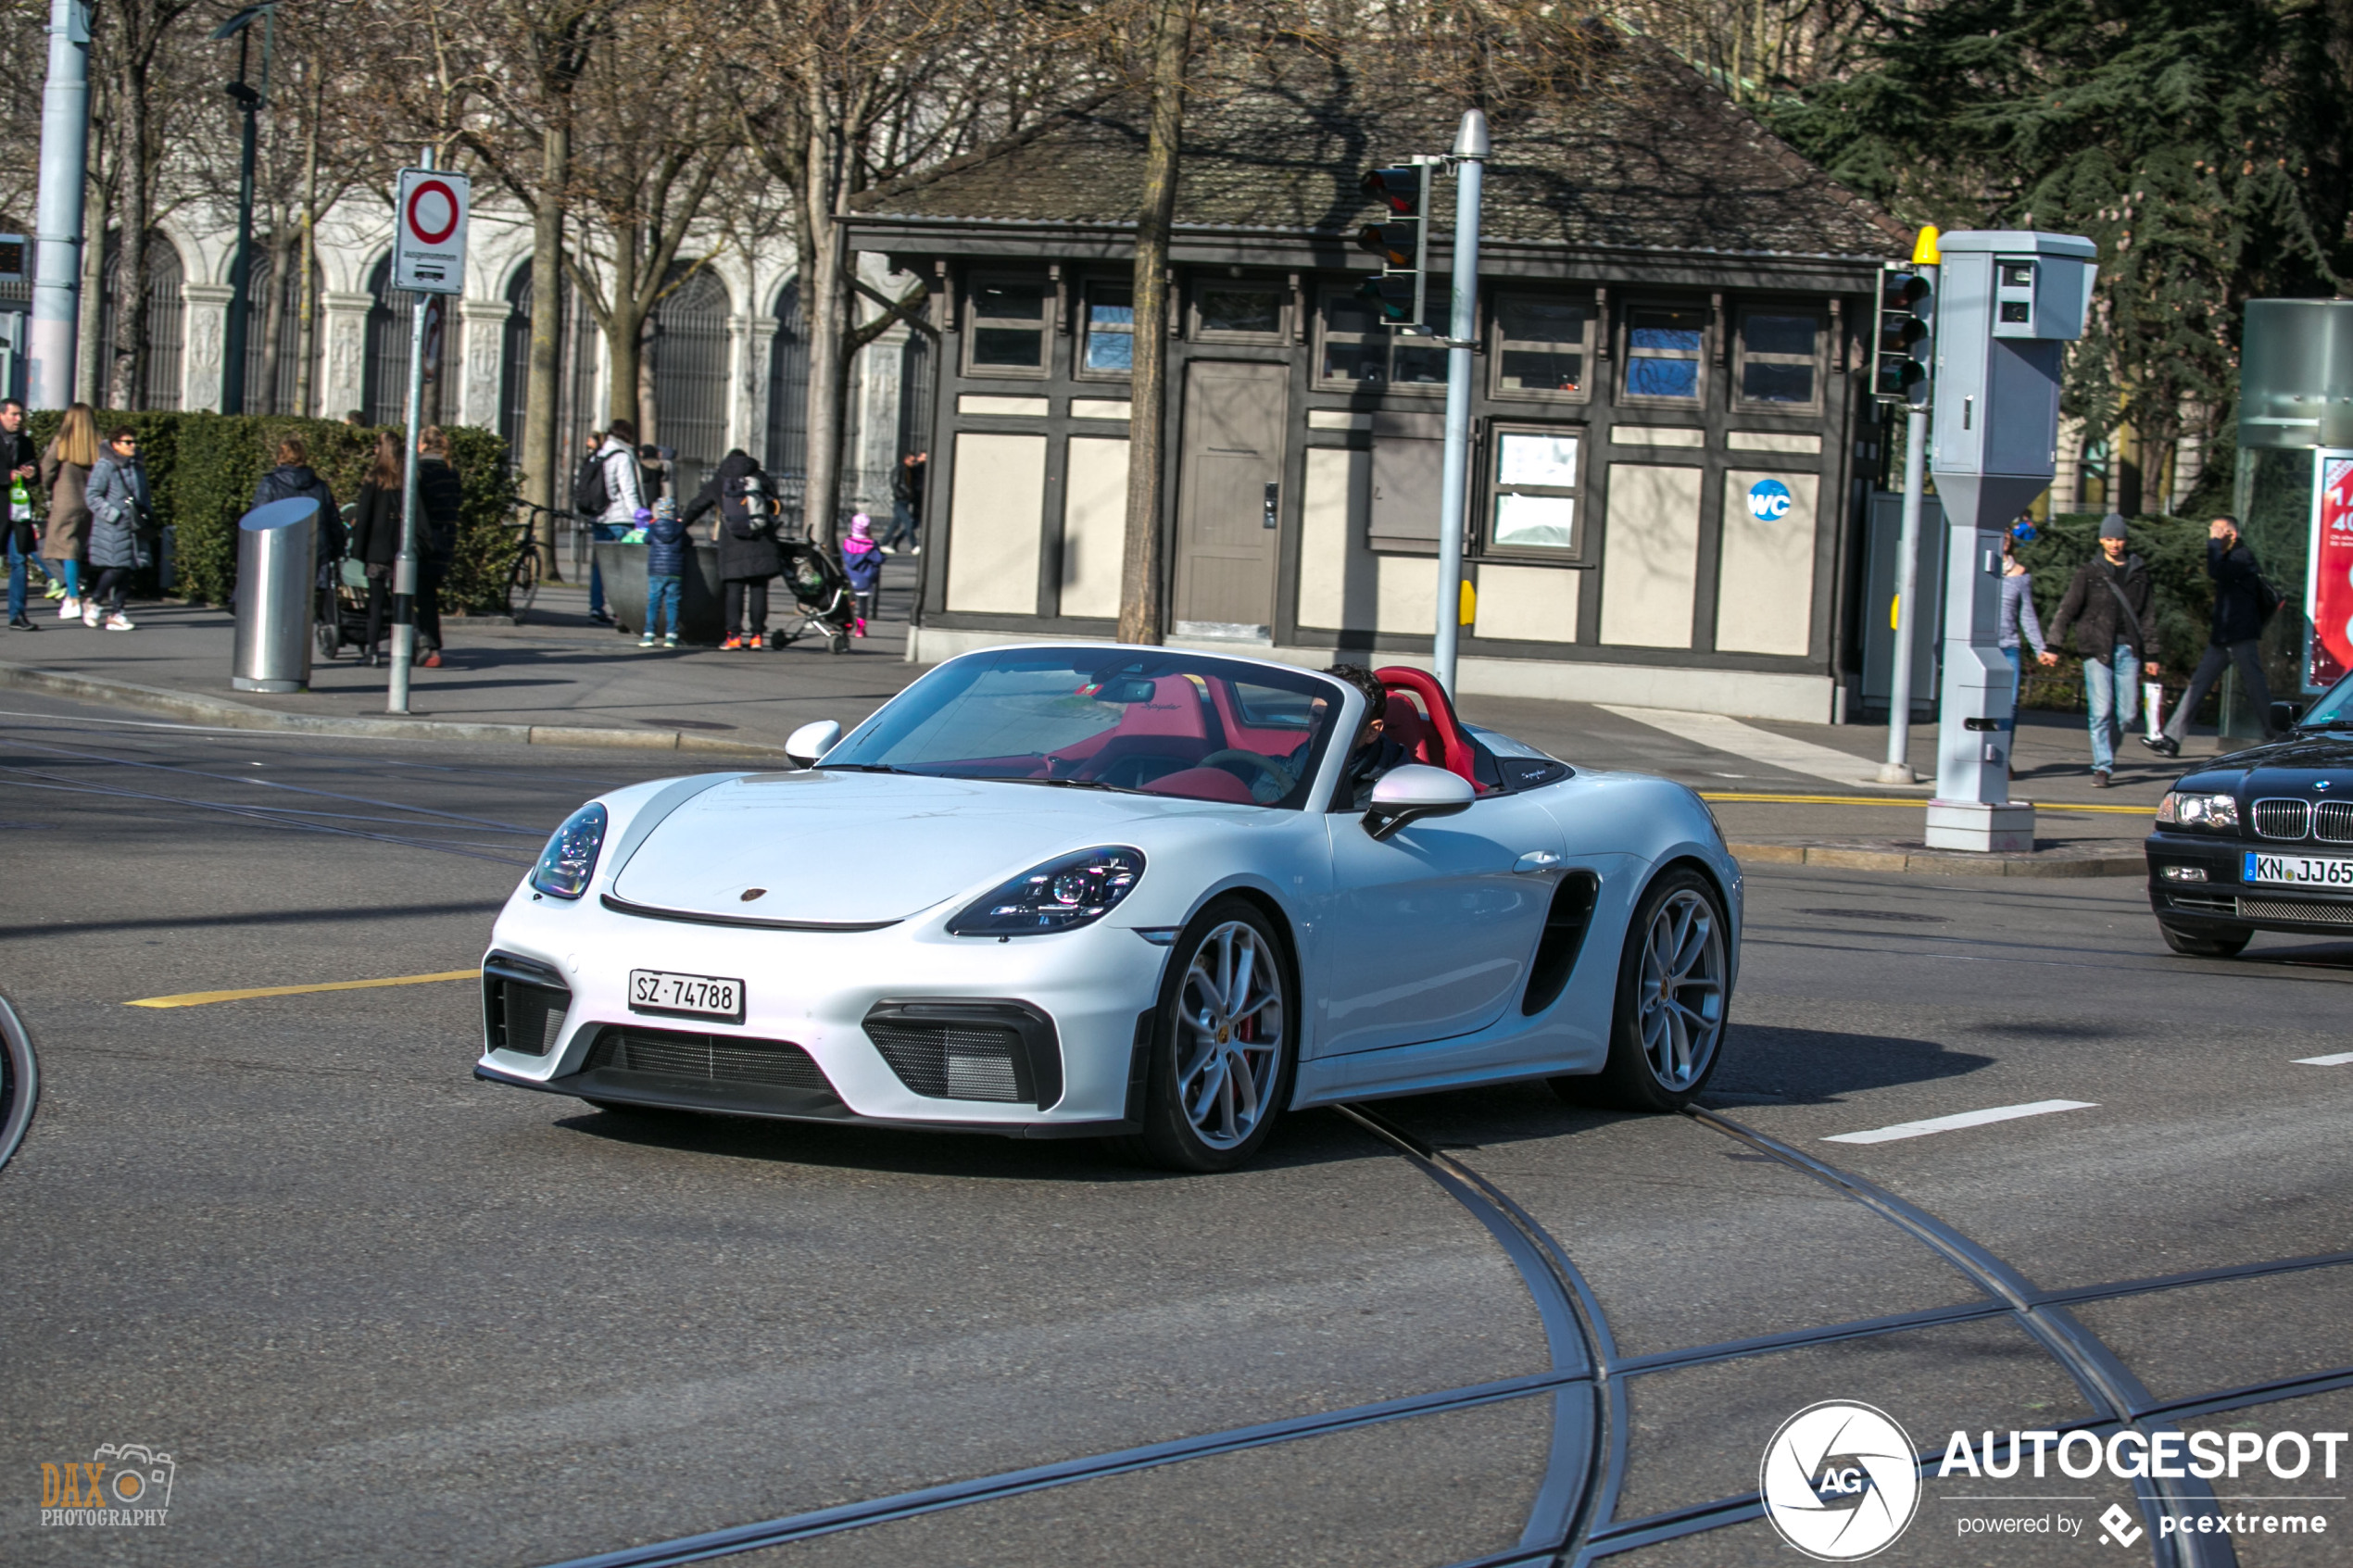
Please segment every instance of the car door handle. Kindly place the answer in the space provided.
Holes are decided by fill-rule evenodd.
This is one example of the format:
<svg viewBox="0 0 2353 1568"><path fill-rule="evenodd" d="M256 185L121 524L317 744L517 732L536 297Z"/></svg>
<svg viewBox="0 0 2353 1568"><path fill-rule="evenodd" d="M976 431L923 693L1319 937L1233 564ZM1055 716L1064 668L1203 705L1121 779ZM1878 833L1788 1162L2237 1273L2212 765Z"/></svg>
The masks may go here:
<svg viewBox="0 0 2353 1568"><path fill-rule="evenodd" d="M1559 854L1544 849L1528 851L1517 858L1513 869L1516 873L1527 873L1543 871L1558 864L1562 858Z"/></svg>

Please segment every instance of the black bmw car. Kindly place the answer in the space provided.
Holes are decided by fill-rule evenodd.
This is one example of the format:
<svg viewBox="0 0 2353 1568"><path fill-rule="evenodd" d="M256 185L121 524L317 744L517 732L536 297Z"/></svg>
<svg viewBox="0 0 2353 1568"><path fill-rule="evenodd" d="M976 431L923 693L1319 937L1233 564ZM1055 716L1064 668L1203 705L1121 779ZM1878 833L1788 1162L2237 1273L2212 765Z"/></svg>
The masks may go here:
<svg viewBox="0 0 2353 1568"><path fill-rule="evenodd" d="M2259 930L2353 937L2353 676L2341 681L2291 723L2289 705L2274 705L2274 727L2287 732L2278 741L2208 761L2178 780L2158 808L2156 828L2145 841L2151 904L2167 944L2177 953L2211 957L2235 956Z"/></svg>

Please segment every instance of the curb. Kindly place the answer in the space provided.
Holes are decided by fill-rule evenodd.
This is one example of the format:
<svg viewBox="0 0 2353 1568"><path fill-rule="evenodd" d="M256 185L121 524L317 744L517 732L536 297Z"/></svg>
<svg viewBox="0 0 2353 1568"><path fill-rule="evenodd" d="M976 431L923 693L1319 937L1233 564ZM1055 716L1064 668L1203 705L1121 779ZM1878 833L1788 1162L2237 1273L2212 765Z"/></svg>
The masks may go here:
<svg viewBox="0 0 2353 1568"><path fill-rule="evenodd" d="M1727 846L1737 860L1747 863L1814 866L1926 875L2047 878L2139 877L2146 875L2145 857L2137 849L2128 853L2003 855L1914 850L1908 847L1749 843L1732 843Z"/></svg>
<svg viewBox="0 0 2353 1568"><path fill-rule="evenodd" d="M349 718L281 712L225 699L97 677L0 662L0 688L30 690L194 720L223 728L362 738L477 742L578 747L744 754L786 759L782 746L726 740L673 730L607 728L386 718Z"/></svg>

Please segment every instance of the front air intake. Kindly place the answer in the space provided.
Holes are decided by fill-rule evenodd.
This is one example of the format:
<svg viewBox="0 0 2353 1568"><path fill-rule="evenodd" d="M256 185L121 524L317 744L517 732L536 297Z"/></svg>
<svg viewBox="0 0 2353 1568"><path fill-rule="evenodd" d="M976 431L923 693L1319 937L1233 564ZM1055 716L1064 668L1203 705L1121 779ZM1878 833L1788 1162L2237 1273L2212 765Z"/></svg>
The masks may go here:
<svg viewBox="0 0 2353 1568"><path fill-rule="evenodd" d="M601 1030L584 1064L584 1072L609 1070L719 1084L759 1085L832 1095L832 1085L809 1053L795 1043L690 1032L608 1025Z"/></svg>
<svg viewBox="0 0 2353 1568"><path fill-rule="evenodd" d="M1063 1076L1059 1044L1051 1019L1029 1004L1008 1001L908 1001L878 1002L862 1022L869 1039L903 1085L913 1093L930 1098L1034 1104L1044 1110L1061 1098Z"/></svg>
<svg viewBox="0 0 2353 1568"><path fill-rule="evenodd" d="M573 997L560 973L550 965L510 954L494 952L483 962L483 978L485 1032L488 1047L535 1056L546 1056L560 1040Z"/></svg>

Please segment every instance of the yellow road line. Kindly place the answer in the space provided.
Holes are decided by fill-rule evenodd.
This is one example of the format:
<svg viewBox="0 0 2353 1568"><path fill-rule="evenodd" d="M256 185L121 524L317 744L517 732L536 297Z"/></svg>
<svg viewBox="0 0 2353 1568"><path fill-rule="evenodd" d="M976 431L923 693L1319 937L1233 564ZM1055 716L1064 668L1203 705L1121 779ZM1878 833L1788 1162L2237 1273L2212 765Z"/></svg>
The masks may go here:
<svg viewBox="0 0 2353 1568"><path fill-rule="evenodd" d="M1926 797L1890 797L1789 794L1700 792L1703 799L1713 802L1818 804L1924 808ZM2127 815L2154 815L2155 806L2060 802L2037 802L2038 809L2057 812L2084 812Z"/></svg>
<svg viewBox="0 0 2353 1568"><path fill-rule="evenodd" d="M123 1005L157 1009L178 1008L262 997L385 987L473 979L479 978L479 969L406 976L308 985L198 992L132 1000Z"/></svg>

